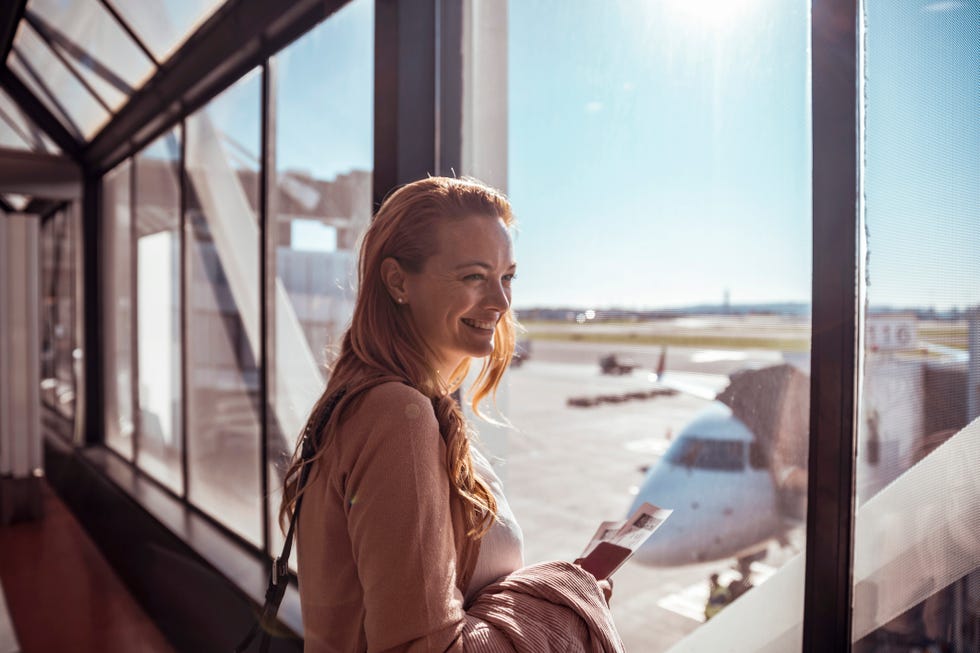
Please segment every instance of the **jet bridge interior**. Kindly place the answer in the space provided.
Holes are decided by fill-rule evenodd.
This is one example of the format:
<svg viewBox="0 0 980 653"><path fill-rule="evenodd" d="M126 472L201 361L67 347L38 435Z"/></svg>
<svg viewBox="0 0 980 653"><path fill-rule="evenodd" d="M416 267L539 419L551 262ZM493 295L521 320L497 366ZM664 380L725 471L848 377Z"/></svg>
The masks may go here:
<svg viewBox="0 0 980 653"><path fill-rule="evenodd" d="M16 541L19 526L76 523L82 528L51 536L63 544L84 536L68 566L112 574L119 611L104 634L150 624L136 638L144 650L229 651L253 622L283 537L276 520L283 467L326 378L325 355L344 332L355 300L358 240L384 198L396 187L427 175L473 176L508 191L509 133L520 98L509 97L508 48L537 29L508 32L518 0L211 0L143 2L132 0L9 0L0 7L0 554L8 617L0 614L0 643L25 652L51 634L27 613L21 564L49 577L37 586L57 591L58 566ZM749 593L672 645L671 651L862 651L941 650L902 648L905 622L941 623L951 652L980 651L980 489L974 469L980 450L980 268L953 252L947 285L966 287L960 306L938 316L872 315L867 300L866 186L894 170L866 175L865 104L877 90L866 71L865 30L900 31L900 23L870 18L893 10L880 1L814 0L807 5L807 127L812 215L812 289L800 423L768 425L772 433L805 431L789 454L773 439L760 445L757 423L718 433L689 432L663 459L679 468L729 478L757 471L763 483L789 484L806 542L800 552ZM946 33L918 32L950 47L949 80L977 108L977 52L954 49L979 34L980 4L967 2L917 2L916 19L952 15ZM967 201L949 200L960 225L978 216L978 131L953 122L947 141L966 143L972 167L947 186L967 186ZM304 645L296 582L286 592L272 651L300 651ZM895 345L868 331L873 321L894 326L919 325L920 343ZM304 147L334 149L338 164L310 170L288 156ZM292 94L320 76L335 87L299 100ZM304 138L320 120L330 128L329 148ZM914 529L896 535L896 515L912 504ZM510 431L497 424L483 434L491 448L507 441ZM66 593L89 591L85 573L66 576ZM79 593L79 612L105 601L104 595ZM794 474L772 468L773 450L791 460ZM89 629L100 617L66 619L64 628ZM549 354L537 344L521 373ZM566 18L579 10L557 2L549 11ZM594 319L589 318L569 312L568 329ZM977 220L962 242L978 244ZM629 381L636 363L607 383ZM608 109L593 101L583 110L591 116ZM128 650L123 638L106 648L86 650Z"/></svg>

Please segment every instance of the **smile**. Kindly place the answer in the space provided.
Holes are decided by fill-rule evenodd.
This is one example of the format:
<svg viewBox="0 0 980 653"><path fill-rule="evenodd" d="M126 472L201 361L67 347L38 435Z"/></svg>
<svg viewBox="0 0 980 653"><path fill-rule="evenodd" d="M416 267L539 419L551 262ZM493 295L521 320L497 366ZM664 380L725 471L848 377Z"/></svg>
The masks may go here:
<svg viewBox="0 0 980 653"><path fill-rule="evenodd" d="M485 331L493 331L495 327L495 322L476 320L468 318L462 318L461 321L471 327Z"/></svg>

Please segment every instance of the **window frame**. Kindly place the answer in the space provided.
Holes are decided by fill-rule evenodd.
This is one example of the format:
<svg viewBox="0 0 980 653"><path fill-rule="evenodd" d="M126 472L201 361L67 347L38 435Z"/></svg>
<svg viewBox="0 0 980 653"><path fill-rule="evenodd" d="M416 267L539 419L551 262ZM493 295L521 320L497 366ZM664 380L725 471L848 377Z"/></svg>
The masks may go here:
<svg viewBox="0 0 980 653"><path fill-rule="evenodd" d="M859 349L862 340L861 265L858 255L859 224L858 183L860 171L858 151L858 24L861 2L838 0L817 0L811 7L812 145L812 294L810 417L803 627L803 652L851 651L851 617L853 560L855 460Z"/></svg>

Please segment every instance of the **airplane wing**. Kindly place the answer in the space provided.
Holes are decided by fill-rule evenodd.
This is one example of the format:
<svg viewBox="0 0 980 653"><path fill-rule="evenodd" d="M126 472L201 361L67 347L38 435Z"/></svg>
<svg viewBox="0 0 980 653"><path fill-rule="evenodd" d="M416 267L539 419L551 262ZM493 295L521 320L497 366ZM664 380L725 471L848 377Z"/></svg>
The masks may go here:
<svg viewBox="0 0 980 653"><path fill-rule="evenodd" d="M660 386L701 398L711 400L715 399L723 389L727 387L729 383L728 375L688 372L668 371L660 374L653 373L649 374L649 380Z"/></svg>

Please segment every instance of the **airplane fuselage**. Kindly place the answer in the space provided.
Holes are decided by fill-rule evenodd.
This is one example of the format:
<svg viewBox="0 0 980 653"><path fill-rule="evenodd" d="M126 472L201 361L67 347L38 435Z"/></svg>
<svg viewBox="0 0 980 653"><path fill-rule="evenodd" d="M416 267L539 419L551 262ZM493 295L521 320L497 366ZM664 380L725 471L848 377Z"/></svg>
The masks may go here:
<svg viewBox="0 0 980 653"><path fill-rule="evenodd" d="M771 473L767 466L754 467L749 453L754 439L752 432L721 403L715 401L682 431L661 460L649 470L641 485L630 511L646 501L675 511L658 532L634 556L639 563L656 566L683 565L747 555L765 547L768 541L781 535L783 527L778 508L778 500Z"/></svg>

